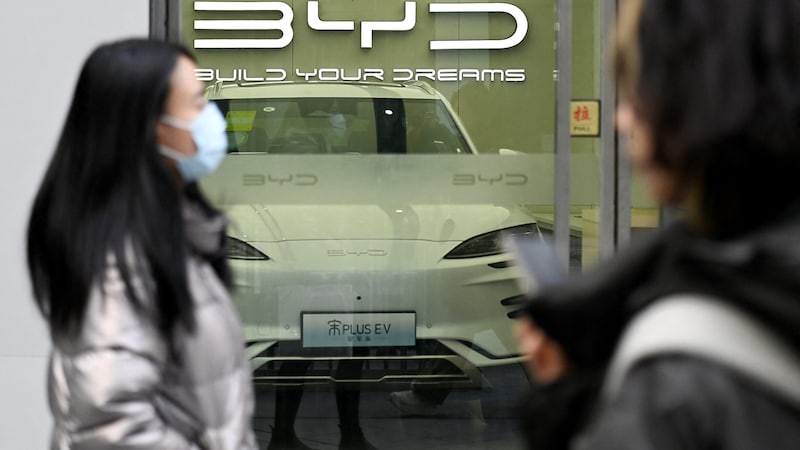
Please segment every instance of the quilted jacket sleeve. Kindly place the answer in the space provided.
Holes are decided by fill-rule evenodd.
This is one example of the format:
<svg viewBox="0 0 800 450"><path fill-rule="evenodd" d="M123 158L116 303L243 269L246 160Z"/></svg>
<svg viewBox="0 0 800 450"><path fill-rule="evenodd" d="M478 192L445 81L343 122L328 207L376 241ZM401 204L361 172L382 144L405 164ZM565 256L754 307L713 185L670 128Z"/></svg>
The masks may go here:
<svg viewBox="0 0 800 450"><path fill-rule="evenodd" d="M50 400L56 419L53 448L77 450L87 449L195 449L199 448L180 432L167 426L159 415L155 401L165 362L168 355L167 346L154 322L131 305L117 269L108 269L102 288L93 290L87 310L82 334L77 340L57 345L51 358L50 385ZM137 287L142 287L141 279L136 279Z"/></svg>

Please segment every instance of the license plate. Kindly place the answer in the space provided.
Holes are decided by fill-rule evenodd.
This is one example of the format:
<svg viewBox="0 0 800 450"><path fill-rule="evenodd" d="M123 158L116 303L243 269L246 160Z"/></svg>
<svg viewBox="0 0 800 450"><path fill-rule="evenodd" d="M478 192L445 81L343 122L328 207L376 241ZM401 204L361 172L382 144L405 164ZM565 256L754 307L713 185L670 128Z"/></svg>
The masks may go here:
<svg viewBox="0 0 800 450"><path fill-rule="evenodd" d="M368 313L302 313L302 342L304 347L373 347L396 346L414 346L416 339L416 325L415 312L393 312L381 313L372 312Z"/></svg>

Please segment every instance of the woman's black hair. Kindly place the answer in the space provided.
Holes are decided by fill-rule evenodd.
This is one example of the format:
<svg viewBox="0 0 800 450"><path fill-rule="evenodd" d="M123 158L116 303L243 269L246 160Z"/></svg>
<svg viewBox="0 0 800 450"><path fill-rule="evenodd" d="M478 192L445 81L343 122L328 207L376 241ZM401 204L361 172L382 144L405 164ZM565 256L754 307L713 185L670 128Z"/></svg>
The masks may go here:
<svg viewBox="0 0 800 450"><path fill-rule="evenodd" d="M100 285L108 268L109 255L113 255L131 301L139 309L145 307L132 282L131 270L145 270L155 286L155 304L160 330L167 335L178 322L191 331L195 328L191 295L188 287L185 262L187 249L181 206L184 196L191 198L209 212L213 210L193 184L182 188L157 151L156 127L170 91L172 75L179 57L195 58L184 47L160 41L133 39L101 45L89 56L82 69L59 141L34 203L28 230L28 262L36 301L54 334L75 333L80 329L92 288ZM229 280L224 258L213 262L216 270L225 281Z"/></svg>
<svg viewBox="0 0 800 450"><path fill-rule="evenodd" d="M687 197L689 215L709 233L720 236L736 234L756 227L772 219L800 199L800 126L800 25L798 0L643 0L636 31L638 50L635 73L627 90L638 113L652 129L655 143L654 161L670 170L678 177Z"/></svg>

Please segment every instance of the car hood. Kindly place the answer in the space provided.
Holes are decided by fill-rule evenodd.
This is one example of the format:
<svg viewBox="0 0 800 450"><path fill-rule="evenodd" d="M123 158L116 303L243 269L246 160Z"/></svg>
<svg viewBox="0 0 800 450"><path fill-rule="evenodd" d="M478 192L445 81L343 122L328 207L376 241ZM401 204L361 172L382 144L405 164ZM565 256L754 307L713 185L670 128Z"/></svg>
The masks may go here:
<svg viewBox="0 0 800 450"><path fill-rule="evenodd" d="M359 239L382 240L398 240L461 241L480 234L508 227L535 222L532 218L515 206L483 205L284 205L272 206L253 204L229 206L225 210L231 221L228 234L249 242L276 242L298 240L348 240Z"/></svg>

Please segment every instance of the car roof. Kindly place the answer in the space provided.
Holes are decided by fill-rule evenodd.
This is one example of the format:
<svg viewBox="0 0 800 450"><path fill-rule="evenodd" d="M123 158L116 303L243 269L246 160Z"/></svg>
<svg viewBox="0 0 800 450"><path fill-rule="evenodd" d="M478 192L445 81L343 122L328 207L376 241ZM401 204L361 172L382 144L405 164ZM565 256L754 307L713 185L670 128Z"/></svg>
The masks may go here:
<svg viewBox="0 0 800 450"><path fill-rule="evenodd" d="M209 98L214 99L293 98L387 98L436 100L442 98L440 94L424 82L417 82L405 84L354 82L259 82L257 83L222 84L211 85L208 89Z"/></svg>

